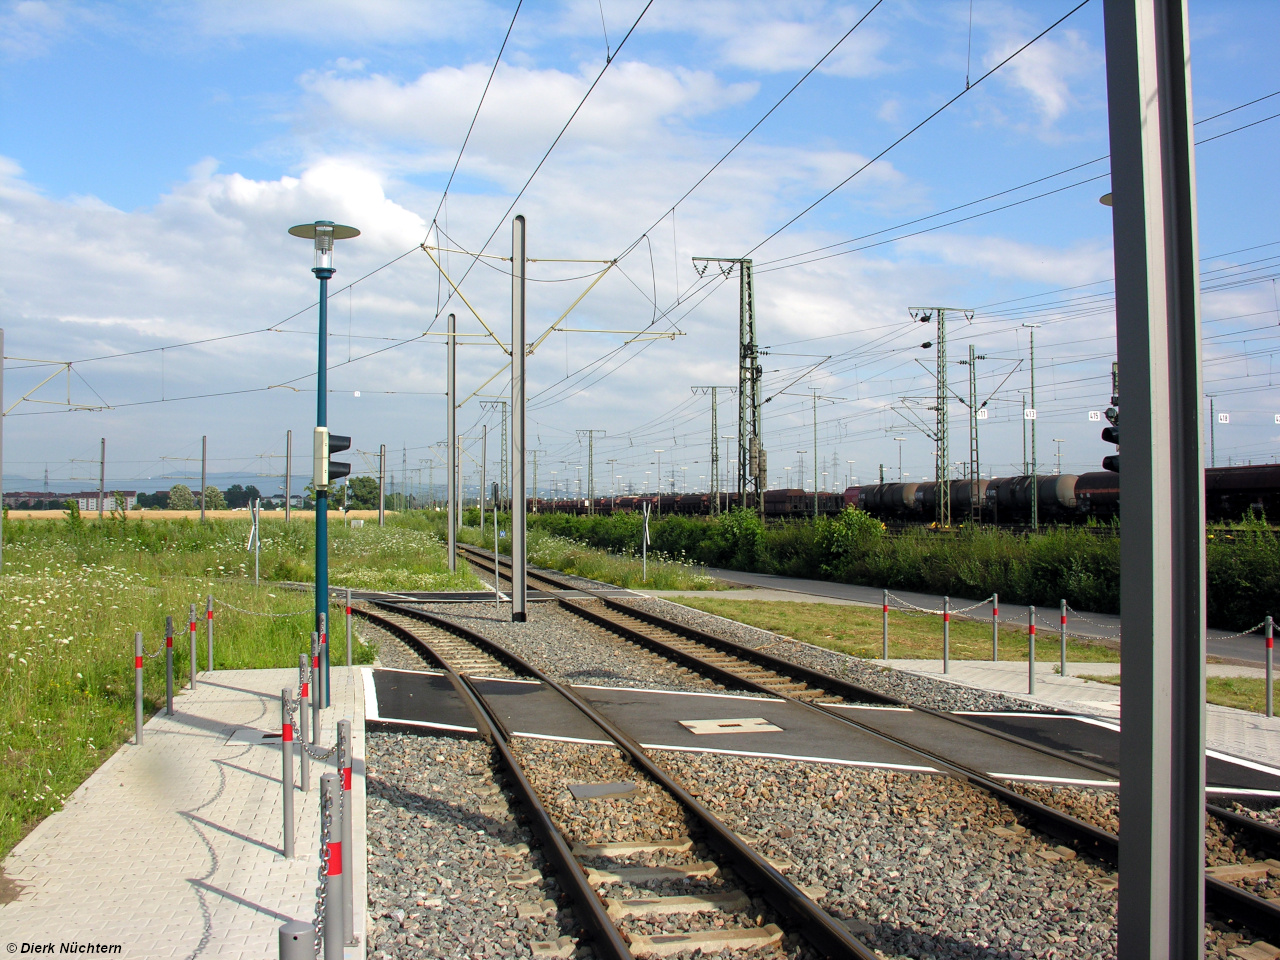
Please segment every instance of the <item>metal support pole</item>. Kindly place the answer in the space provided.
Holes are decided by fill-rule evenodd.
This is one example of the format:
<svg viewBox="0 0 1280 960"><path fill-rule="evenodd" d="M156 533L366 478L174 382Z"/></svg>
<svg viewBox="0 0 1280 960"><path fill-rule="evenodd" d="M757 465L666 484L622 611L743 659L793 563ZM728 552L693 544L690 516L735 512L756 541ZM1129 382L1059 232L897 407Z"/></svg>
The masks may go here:
<svg viewBox="0 0 1280 960"><path fill-rule="evenodd" d="M142 630L133 635L133 746L142 746ZM1266 699L1270 704L1270 693ZM1270 691L1270 685L1266 688Z"/></svg>
<svg viewBox="0 0 1280 960"><path fill-rule="evenodd" d="M294 790L293 757L293 731L287 703L292 699L292 689L283 688L281 698L281 713L282 733L281 737L282 757L282 804L283 810L282 851L285 858L291 860L294 856L294 809L293 794Z"/></svg>
<svg viewBox="0 0 1280 960"><path fill-rule="evenodd" d="M325 878L325 901L323 917L323 960L344 960L344 864L342 836L342 792L339 777L334 772L321 775L322 805L321 811L323 843L323 823L328 820L327 839L328 860Z"/></svg>
<svg viewBox="0 0 1280 960"><path fill-rule="evenodd" d="M499 550L498 503L500 495L500 484L496 481L492 486L493 533L494 539L493 555L495 594L495 608L500 611L501 599L500 585Z"/></svg>
<svg viewBox="0 0 1280 960"><path fill-rule="evenodd" d="M207 434L202 439L201 472L200 505L200 519L203 523L206 518L207 463Z"/></svg>
<svg viewBox="0 0 1280 960"><path fill-rule="evenodd" d="M190 685L192 690L196 690L197 668L196 612L196 604L191 602L189 614L189 640L190 662Z"/></svg>
<svg viewBox="0 0 1280 960"><path fill-rule="evenodd" d="M207 598L206 608L207 640L207 669L211 674L214 670L214 627L213 623L214 615L214 600L211 593Z"/></svg>
<svg viewBox="0 0 1280 960"><path fill-rule="evenodd" d="M260 551L261 545L260 532L260 498L256 498L251 506L253 514L252 520L253 524L255 561L255 587L260 586Z"/></svg>
<svg viewBox="0 0 1280 960"><path fill-rule="evenodd" d="M1035 662L1036 658L1035 647L1036 626L1035 621L1035 606L1029 606L1028 613L1028 693L1034 695L1036 691Z"/></svg>
<svg viewBox="0 0 1280 960"><path fill-rule="evenodd" d="M105 438L100 438L100 471L99 486L98 509L98 515L101 520L104 514L105 490Z"/></svg>
<svg viewBox="0 0 1280 960"><path fill-rule="evenodd" d="M337 759L338 773L340 777L342 808L342 822L340 836L347 862L344 866L345 880L343 894L343 937L345 945L354 947L357 943L354 933L353 879L354 873L351 862L353 818L352 793L352 768L353 764L352 741L352 724L350 719L340 719L337 725L338 749Z"/></svg>
<svg viewBox="0 0 1280 960"><path fill-rule="evenodd" d="M1067 676L1067 604L1065 599L1060 601L1060 674L1063 678Z"/></svg>
<svg viewBox="0 0 1280 960"><path fill-rule="evenodd" d="M886 588L883 592L882 621L882 659L889 660L889 593Z"/></svg>
<svg viewBox="0 0 1280 960"><path fill-rule="evenodd" d="M949 596L944 596L943 603L943 674L949 673L949 639L950 615Z"/></svg>
<svg viewBox="0 0 1280 960"><path fill-rule="evenodd" d="M993 662L998 662L998 643L999 639L998 612L999 598L998 593L992 595L992 658Z"/></svg>
<svg viewBox="0 0 1280 960"><path fill-rule="evenodd" d="M4 352L4 330L0 327L0 503L2 505L3 489L3 421L4 417L3 394ZM0 571L3 569L3 508L0 504Z"/></svg>
<svg viewBox="0 0 1280 960"><path fill-rule="evenodd" d="M320 615L319 628L319 644L318 651L319 669L314 679L319 692L318 703L323 708L330 707L330 662L326 612Z"/></svg>
<svg viewBox="0 0 1280 960"><path fill-rule="evenodd" d="M476 504L480 509L480 545L484 546L484 509L485 483L489 481L485 474L485 466L489 460L489 426L487 423L480 426L480 491L476 498ZM494 533L495 538L498 533Z"/></svg>
<svg viewBox="0 0 1280 960"><path fill-rule="evenodd" d="M286 441L286 466L284 488L285 502L285 523L291 522L291 483L292 461L292 430L287 430Z"/></svg>
<svg viewBox="0 0 1280 960"><path fill-rule="evenodd" d="M299 653L299 735L303 747L300 751L300 775L301 789L305 792L309 792L310 777L309 764L309 757L304 745L313 741L310 737L307 712L309 706L315 715L313 695L310 683L310 671L306 653ZM315 726L318 728L318 714ZM312 699L312 703L308 704L308 698Z"/></svg>
<svg viewBox="0 0 1280 960"><path fill-rule="evenodd" d="M173 666L173 616L166 616L165 642L166 646L166 702L167 714L172 716L174 712L173 705L174 689Z"/></svg>
<svg viewBox="0 0 1280 960"><path fill-rule="evenodd" d="M346 663L347 667L352 667L352 607L351 588L346 588L345 607L346 649Z"/></svg>
<svg viewBox="0 0 1280 960"><path fill-rule="evenodd" d="M378 524L380 528L385 525L385 467L386 445L381 443L379 453L378 498Z"/></svg>
<svg viewBox="0 0 1280 960"><path fill-rule="evenodd" d="M1033 417L1030 424L1031 446L1031 463L1032 489L1031 493L1032 529L1038 532L1039 496L1036 432L1038 413L1036 405L1035 386L1035 352L1034 348L1035 332L1034 326L1030 331L1030 401Z"/></svg>
<svg viewBox="0 0 1280 960"><path fill-rule="evenodd" d="M448 567L450 571L457 571L457 519L460 513L458 505L458 459L456 421L456 315L450 312L447 319L447 394L446 398L447 414L447 519Z"/></svg>
<svg viewBox="0 0 1280 960"><path fill-rule="evenodd" d="M314 622L322 643L325 635L324 618L329 605L328 541L328 487L316 486L315 493L315 571ZM314 267L313 272L319 280L317 359L317 401L316 428L327 428L327 318L328 282L334 272L333 267ZM321 694L322 678L327 676L327 660L325 667L316 669L313 679L316 695ZM328 703L317 698L317 706ZM317 465L313 463L313 475L317 473Z"/></svg>
<svg viewBox="0 0 1280 960"><path fill-rule="evenodd" d="M1271 702L1274 697L1274 690L1271 685L1271 673L1275 666L1275 621L1271 621L1271 614L1267 613L1267 717L1276 717L1275 704ZM141 637L142 633L137 635Z"/></svg>
<svg viewBox="0 0 1280 960"><path fill-rule="evenodd" d="M1120 552L1123 701L1119 887L1117 954L1125 960L1193 960L1204 955L1205 588L1201 344L1189 33L1186 0L1104 0L1104 20L1111 157L1118 364L1126 383L1124 470L1119 477L1125 512Z"/></svg>
<svg viewBox="0 0 1280 960"><path fill-rule="evenodd" d="M319 633L313 631L311 643L311 670L309 675L313 726L311 742L316 745L320 726L320 718L321 702L320 659L319 654L320 650Z"/></svg>

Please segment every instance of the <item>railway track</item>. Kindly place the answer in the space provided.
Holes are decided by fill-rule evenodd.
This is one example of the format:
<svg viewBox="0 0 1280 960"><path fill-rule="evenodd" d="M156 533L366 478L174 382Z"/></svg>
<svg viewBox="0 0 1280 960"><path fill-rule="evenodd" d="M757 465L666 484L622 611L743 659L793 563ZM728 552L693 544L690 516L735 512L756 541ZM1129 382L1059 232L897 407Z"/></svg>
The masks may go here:
<svg viewBox="0 0 1280 960"><path fill-rule="evenodd" d="M442 668L471 711L480 732L492 746L506 780L517 797L565 889L574 901L579 921L590 936L597 955L610 960L649 956L659 957L700 949L704 952L757 950L781 944L784 930L756 909L763 900L796 939L803 941L817 954L838 960L873 960L876 954L782 874L787 865L770 861L737 835L654 762L639 745L577 695L513 653L468 628L420 610L384 601L371 601L361 606L359 614L410 645L428 662ZM539 770L538 749L512 745L510 731L473 681L472 669L489 670L497 661L511 675L535 679L577 709L599 729L617 756L591 759L590 770L615 769L621 764L648 781L682 816L690 835L668 836L671 820L655 825L648 836L568 838L548 810L546 784L556 777ZM693 884L694 893L671 896L649 894L647 887ZM655 918L687 928L672 932L653 932ZM632 785L612 783L606 789Z"/></svg>
<svg viewBox="0 0 1280 960"><path fill-rule="evenodd" d="M942 771L959 776L1011 806L1046 833L1109 865L1118 866L1118 835L1060 809L1038 801L942 753L927 743L889 734L836 708L846 704L880 704L910 709L928 718L936 731L951 724L1118 781L1120 771L1087 758L1051 749L1008 733L992 730L948 712L923 708L637 608L541 570L529 570L528 580L555 596L560 606L607 630L726 684L790 700L904 748ZM1273 939L1280 936L1280 900L1265 899L1230 881L1232 871L1222 870L1220 876L1206 874L1206 904L1222 916L1248 926ZM1280 859L1280 830L1210 803L1205 811L1252 848ZM491 574L493 557L462 548L467 559ZM510 582L510 559L500 558L506 578Z"/></svg>

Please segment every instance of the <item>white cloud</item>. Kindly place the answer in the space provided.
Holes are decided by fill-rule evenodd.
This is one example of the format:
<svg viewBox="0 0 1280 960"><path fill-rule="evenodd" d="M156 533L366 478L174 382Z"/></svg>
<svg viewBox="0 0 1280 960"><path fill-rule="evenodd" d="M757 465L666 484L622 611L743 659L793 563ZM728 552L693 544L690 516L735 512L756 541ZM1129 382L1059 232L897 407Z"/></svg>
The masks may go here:
<svg viewBox="0 0 1280 960"><path fill-rule="evenodd" d="M1068 248L1040 245L993 236L981 236L946 233L934 233L901 241L900 248L935 257L949 264L968 267L990 276L1030 281L1056 286L1067 286L1092 282L1111 275L1114 268L1113 254L1109 245L1096 242L1081 243Z"/></svg>
<svg viewBox="0 0 1280 960"><path fill-rule="evenodd" d="M67 24L66 4L47 2L43 0L19 0L6 4L0 15L0 51L9 57L24 58L39 56L46 53L51 43L64 32Z"/></svg>
<svg viewBox="0 0 1280 960"><path fill-rule="evenodd" d="M443 0L362 0L358 4L339 0L272 0L266 3L253 0L204 0L187 13L207 35L303 37L309 40L410 43L426 39L445 39L509 16L487 2L454 3Z"/></svg>
<svg viewBox="0 0 1280 960"><path fill-rule="evenodd" d="M1071 110L1081 105L1081 97L1075 86L1085 80L1096 81L1104 65L1102 52L1092 47L1079 31L1064 28L1037 41L1013 59L995 75L1006 85L1025 94L1042 127L1051 128ZM985 57L987 68L993 66L1026 42L1026 34L1013 35L1000 28L996 45Z"/></svg>

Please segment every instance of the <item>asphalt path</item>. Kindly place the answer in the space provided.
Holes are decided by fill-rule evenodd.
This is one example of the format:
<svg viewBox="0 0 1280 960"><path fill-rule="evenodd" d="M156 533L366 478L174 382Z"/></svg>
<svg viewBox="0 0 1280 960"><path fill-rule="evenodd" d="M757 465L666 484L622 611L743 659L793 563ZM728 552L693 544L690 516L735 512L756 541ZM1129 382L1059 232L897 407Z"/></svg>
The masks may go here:
<svg viewBox="0 0 1280 960"><path fill-rule="evenodd" d="M882 603L882 588L730 570L708 567L706 573L727 582L753 587L835 599L879 607ZM1260 633L1236 638L1226 631L1208 629L1206 636L1208 655L1260 665L1265 663L1265 641ZM1118 639L1120 632L1120 616L1068 610L1068 634L1083 639ZM901 608L906 604L934 611L941 610L943 596L892 589L891 598L891 606ZM1059 608L1055 607L1036 607L1037 632L1041 637L1056 635L1059 627ZM999 610L1001 624L1015 622L1026 624L1030 608L1001 600ZM991 605L988 599L964 615L971 618L990 620ZM951 609L966 607L979 601L951 596Z"/></svg>

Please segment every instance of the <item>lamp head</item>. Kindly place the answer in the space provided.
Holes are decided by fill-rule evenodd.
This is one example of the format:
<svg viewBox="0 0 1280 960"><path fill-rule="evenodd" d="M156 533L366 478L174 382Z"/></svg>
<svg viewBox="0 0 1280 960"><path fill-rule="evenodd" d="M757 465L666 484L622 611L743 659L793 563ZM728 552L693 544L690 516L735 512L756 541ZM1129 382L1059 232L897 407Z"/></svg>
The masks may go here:
<svg viewBox="0 0 1280 960"><path fill-rule="evenodd" d="M360 235L360 231L356 228L327 221L317 221L313 223L293 226L288 231L290 235L313 240L315 253L314 271L324 270L332 273L333 269L332 255L334 241L340 239L350 239Z"/></svg>

